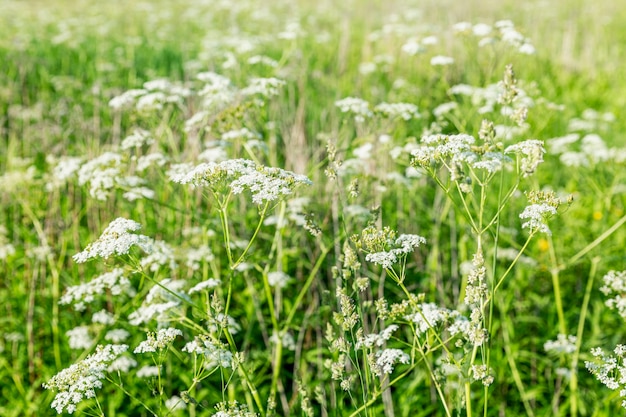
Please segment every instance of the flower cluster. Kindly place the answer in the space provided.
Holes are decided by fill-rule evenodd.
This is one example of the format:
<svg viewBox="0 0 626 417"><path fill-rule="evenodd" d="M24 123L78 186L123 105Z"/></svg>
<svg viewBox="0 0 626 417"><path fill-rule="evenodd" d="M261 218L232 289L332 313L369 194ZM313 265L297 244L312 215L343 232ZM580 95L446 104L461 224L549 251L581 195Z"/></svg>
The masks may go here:
<svg viewBox="0 0 626 417"><path fill-rule="evenodd" d="M216 407L217 412L212 417L258 417L258 414L253 412L249 411L246 405L237 403L236 401L230 403L222 402L224 403L219 403Z"/></svg>
<svg viewBox="0 0 626 417"><path fill-rule="evenodd" d="M418 235L412 234L403 234L396 238L396 232L388 228L380 230L370 226L363 230L360 236L354 236L353 239L359 248L367 252L366 261L379 265L386 269L390 268L420 246L426 243L426 239Z"/></svg>
<svg viewBox="0 0 626 417"><path fill-rule="evenodd" d="M374 107L374 111L381 114L390 119L401 118L408 121L415 118L420 118L420 114L418 113L418 109L416 105L409 103L383 103L385 102L379 104Z"/></svg>
<svg viewBox="0 0 626 417"><path fill-rule="evenodd" d="M90 244L81 252L72 257L78 263L82 263L94 258L100 257L106 259L113 255L121 255L128 254L132 246L138 246L148 253L151 251L152 241L149 237L132 233L140 229L141 225L134 221L122 218L118 218L112 221L99 238L94 242Z"/></svg>
<svg viewBox="0 0 626 417"><path fill-rule="evenodd" d="M544 343L544 350L549 353L562 354L573 354L576 350L577 337L572 335L557 334L557 340L550 340Z"/></svg>
<svg viewBox="0 0 626 417"><path fill-rule="evenodd" d="M527 221L522 224L522 228L527 228L531 233L538 232L545 233L551 236L551 231L546 222L553 216L557 214L557 210L561 203L560 199L555 196L554 192L530 192L526 194L528 199L531 204L527 206L519 216L522 219L527 219Z"/></svg>
<svg viewBox="0 0 626 417"><path fill-rule="evenodd" d="M233 356L231 352L219 343L214 342L208 336L197 336L193 341L189 342L183 347L182 351L198 355L204 356L206 361L204 365L206 369L212 369L217 367L230 368L233 366Z"/></svg>
<svg viewBox="0 0 626 417"><path fill-rule="evenodd" d="M348 97L341 100L335 102L335 105L344 113L350 113L354 115L355 121L362 122L373 115L368 102L362 99L353 97Z"/></svg>
<svg viewBox="0 0 626 417"><path fill-rule="evenodd" d="M543 146L543 142L539 140L530 139L532 140L526 140L510 146L505 149L505 153L514 153L520 155L521 159L520 163L521 167L522 175L526 177L534 173L537 167L543 160L543 154L546 152Z"/></svg>
<svg viewBox="0 0 626 417"><path fill-rule="evenodd" d="M355 349L366 348L370 348L375 346L380 347L384 346L386 342L391 338L392 333L398 329L398 325L392 324L385 329L379 333L368 334L358 339L355 345Z"/></svg>
<svg viewBox="0 0 626 417"><path fill-rule="evenodd" d="M253 202L258 205L275 200L292 193L295 188L301 185L310 185L311 181L305 176L278 168L262 166L252 161L243 159L236 159L216 163L212 162L200 164L194 167L180 166L170 173L170 179L176 183L189 184L198 187L209 187L214 189L224 185L228 186L234 194L239 194L246 190L251 192Z"/></svg>
<svg viewBox="0 0 626 417"><path fill-rule="evenodd" d="M174 340L178 336L182 336L182 331L174 328L159 329L157 333L151 332L147 334L147 340L143 341L135 348L134 353L150 353L167 348Z"/></svg>
<svg viewBox="0 0 626 417"><path fill-rule="evenodd" d="M375 375L380 376L384 374L390 374L394 371L394 367L397 363L408 364L411 357L400 349L386 349L381 351L376 352L375 356L376 360L372 365L372 370Z"/></svg>
<svg viewBox="0 0 626 417"><path fill-rule="evenodd" d="M616 309L622 318L626 319L626 270L622 271L617 271L611 270L603 278L604 285L599 289L605 296L612 296L612 298L606 300L605 304L611 309Z"/></svg>
<svg viewBox="0 0 626 417"><path fill-rule="evenodd" d="M85 399L93 398L96 396L95 389L100 389L107 370L108 365L128 349L128 345L108 345L96 347L96 352L88 356L83 360L72 365L68 368L60 372L42 386L45 388L59 391L51 405L60 415L64 410L71 414L75 411L78 404Z"/></svg>
<svg viewBox="0 0 626 417"><path fill-rule="evenodd" d="M413 322L416 326L415 332L419 335L421 335L438 325L446 321L452 312L445 308L440 307L433 303L422 303L417 305L414 312L406 316L405 319Z"/></svg>
<svg viewBox="0 0 626 417"><path fill-rule="evenodd" d="M601 348L595 348L591 350L594 360L585 362L586 367L599 381L613 391L619 390L619 394L622 399L622 407L626 408L626 366L625 362L626 354L626 345L617 345L613 352L614 355L604 353Z"/></svg>
<svg viewBox="0 0 626 417"><path fill-rule="evenodd" d="M101 275L83 284L69 287L59 301L60 304L69 304L74 303L75 310L82 311L85 309L85 305L93 302L96 298L96 296L104 294L108 290L114 296L125 294L132 297L136 293L129 280L124 275L124 270L120 268L116 268L112 271Z"/></svg>

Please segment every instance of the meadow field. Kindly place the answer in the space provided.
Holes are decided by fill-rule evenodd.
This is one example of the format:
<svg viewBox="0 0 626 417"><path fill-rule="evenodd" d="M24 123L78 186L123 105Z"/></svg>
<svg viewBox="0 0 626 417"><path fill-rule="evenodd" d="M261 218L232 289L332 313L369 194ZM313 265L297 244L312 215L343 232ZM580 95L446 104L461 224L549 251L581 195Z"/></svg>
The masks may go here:
<svg viewBox="0 0 626 417"><path fill-rule="evenodd" d="M70 414L91 416L346 417L491 416L617 416L626 413L626 377L626 1L331 0L158 0L137 2L82 0L0 0L0 417Z"/></svg>

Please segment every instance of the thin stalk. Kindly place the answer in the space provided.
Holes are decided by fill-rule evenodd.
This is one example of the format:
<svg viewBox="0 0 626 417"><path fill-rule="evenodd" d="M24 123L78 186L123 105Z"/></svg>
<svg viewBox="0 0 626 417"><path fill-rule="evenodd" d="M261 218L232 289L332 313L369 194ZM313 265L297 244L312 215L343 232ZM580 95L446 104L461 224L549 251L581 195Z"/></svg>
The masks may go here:
<svg viewBox="0 0 626 417"><path fill-rule="evenodd" d="M561 294L560 287L560 280L559 273L561 269L558 265L556 254L551 236L548 236L549 245L550 251L549 250L550 258L552 263L552 267L550 271L552 279L553 288L555 299L555 305L557 312L559 328L559 333L566 335L568 334L565 320Z"/></svg>
<svg viewBox="0 0 626 417"><path fill-rule="evenodd" d="M576 254L565 263L558 267L560 270L564 269L574 264L581 258L597 246L622 226L626 221L626 215L625 215L617 221L612 227L608 229L601 235Z"/></svg>
<svg viewBox="0 0 626 417"><path fill-rule="evenodd" d="M571 399L570 400L570 415L575 416L577 415L578 395L578 387L577 372L579 356L583 338L584 326L588 309L591 293L598 265L600 261L600 257L594 257L592 261L591 265L580 314L576 337L576 349L572 357L569 386Z"/></svg>
<svg viewBox="0 0 626 417"><path fill-rule="evenodd" d="M303 299L308 293L309 289L313 282L318 272L322 265L326 256L334 247L326 247L320 242L321 248L322 246L322 251L318 258L315 264L311 270L306 280L294 302L292 307L285 321L284 327L287 328L289 327L297 311L299 306Z"/></svg>
<svg viewBox="0 0 626 417"><path fill-rule="evenodd" d="M236 269L239 264L243 261L247 253L251 247L259 232L264 220L265 220L265 216L269 206L269 201L267 201L264 206L260 214L259 222L258 222L252 237L250 239L247 246L237 260L231 265L231 269Z"/></svg>

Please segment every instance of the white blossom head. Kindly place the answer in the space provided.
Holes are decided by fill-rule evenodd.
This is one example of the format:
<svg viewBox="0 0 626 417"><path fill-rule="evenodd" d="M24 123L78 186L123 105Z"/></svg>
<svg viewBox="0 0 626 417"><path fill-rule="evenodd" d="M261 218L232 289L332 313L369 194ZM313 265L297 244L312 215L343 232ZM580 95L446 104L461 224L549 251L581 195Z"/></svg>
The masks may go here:
<svg viewBox="0 0 626 417"><path fill-rule="evenodd" d="M106 259L114 255L123 255L128 254L133 245L141 248L146 252L151 252L152 243L152 239L146 236L133 233L141 228L141 225L135 221L122 218L118 218L112 221L102 234L96 241L91 243L81 252L72 257L78 263L83 263L94 258L102 258Z"/></svg>

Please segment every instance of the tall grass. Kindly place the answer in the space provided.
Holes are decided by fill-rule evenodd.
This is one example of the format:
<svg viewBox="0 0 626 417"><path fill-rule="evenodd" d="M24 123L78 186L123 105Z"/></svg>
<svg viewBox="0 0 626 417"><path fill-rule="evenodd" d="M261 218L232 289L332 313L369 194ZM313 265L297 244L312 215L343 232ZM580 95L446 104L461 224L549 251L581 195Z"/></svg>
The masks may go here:
<svg viewBox="0 0 626 417"><path fill-rule="evenodd" d="M0 344L0 415L54 415L58 412L113 416L217 415L222 416L613 415L620 413L624 355L622 326L626 236L623 99L624 80L615 75L626 59L620 46L625 8L614 2L425 2L205 2L197 1L132 3L4 1L0 34L0 292L3 308Z"/></svg>

